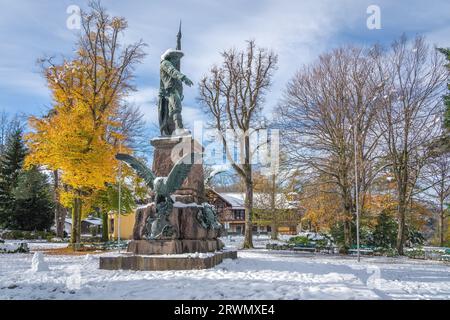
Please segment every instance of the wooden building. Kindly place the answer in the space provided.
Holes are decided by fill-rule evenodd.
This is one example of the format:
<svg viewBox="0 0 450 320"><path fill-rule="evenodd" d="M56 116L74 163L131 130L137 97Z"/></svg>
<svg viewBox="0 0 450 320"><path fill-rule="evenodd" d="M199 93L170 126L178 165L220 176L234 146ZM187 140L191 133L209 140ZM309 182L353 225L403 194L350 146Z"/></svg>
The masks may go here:
<svg viewBox="0 0 450 320"><path fill-rule="evenodd" d="M283 198L283 201L277 201L278 206L274 211L267 208L259 199L263 199L266 195L255 193L254 198L253 223L253 232L256 234L264 234L272 232L272 226L276 225L279 234L298 234L302 212L296 200L288 198L290 197L283 194L277 194L278 199ZM245 230L245 218L244 197L244 193L220 193L208 188L206 193L209 203L213 204L216 208L219 216L219 221L223 224L227 234L244 234Z"/></svg>

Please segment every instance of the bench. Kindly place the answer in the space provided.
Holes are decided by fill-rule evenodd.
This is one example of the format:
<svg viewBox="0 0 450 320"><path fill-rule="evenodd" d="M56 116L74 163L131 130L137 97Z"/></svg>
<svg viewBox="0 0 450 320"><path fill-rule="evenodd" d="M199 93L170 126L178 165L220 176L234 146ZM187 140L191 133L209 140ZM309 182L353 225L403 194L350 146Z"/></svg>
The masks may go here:
<svg viewBox="0 0 450 320"><path fill-rule="evenodd" d="M293 245L291 249L295 251L299 251L314 252L316 251L316 246L314 243L311 243L307 244L297 244Z"/></svg>
<svg viewBox="0 0 450 320"><path fill-rule="evenodd" d="M316 248L315 247L311 247L303 246L305 247L298 246L294 246L292 249L292 250L297 251L311 252L315 252L316 250Z"/></svg>
<svg viewBox="0 0 450 320"><path fill-rule="evenodd" d="M359 251L361 255L372 255L374 254L374 250L373 249L365 248L360 248ZM348 252L350 254L357 254L358 250L356 249L349 249Z"/></svg>

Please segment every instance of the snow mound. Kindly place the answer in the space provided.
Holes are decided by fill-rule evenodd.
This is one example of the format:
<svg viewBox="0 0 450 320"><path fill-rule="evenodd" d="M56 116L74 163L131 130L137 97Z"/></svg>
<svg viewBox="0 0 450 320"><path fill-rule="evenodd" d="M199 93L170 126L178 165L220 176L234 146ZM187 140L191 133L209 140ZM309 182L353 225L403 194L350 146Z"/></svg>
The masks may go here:
<svg viewBox="0 0 450 320"><path fill-rule="evenodd" d="M4 243L0 243L0 253L25 253L29 252L29 249L27 243L21 242L8 242Z"/></svg>
<svg viewBox="0 0 450 320"><path fill-rule="evenodd" d="M84 261L92 261L96 259L90 254L87 254L84 259L86 260Z"/></svg>
<svg viewBox="0 0 450 320"><path fill-rule="evenodd" d="M191 258L199 258L204 259L210 257L214 255L213 253L202 253L196 252L193 254L188 254L188 257Z"/></svg>
<svg viewBox="0 0 450 320"><path fill-rule="evenodd" d="M40 272L49 271L49 268L47 263L44 259L44 257L42 253L40 252L36 252L33 257L32 259L31 270L33 272Z"/></svg>

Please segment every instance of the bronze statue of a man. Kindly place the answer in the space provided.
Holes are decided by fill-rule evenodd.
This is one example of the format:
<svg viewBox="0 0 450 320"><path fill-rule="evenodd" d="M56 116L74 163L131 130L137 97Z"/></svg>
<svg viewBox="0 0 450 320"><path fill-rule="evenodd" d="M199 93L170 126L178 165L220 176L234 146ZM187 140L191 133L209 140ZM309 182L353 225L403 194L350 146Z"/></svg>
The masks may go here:
<svg viewBox="0 0 450 320"><path fill-rule="evenodd" d="M181 24L180 26L180 30L177 37L178 37L177 49L169 49L161 56L160 71L160 76L159 107L159 122L161 135L166 136L171 136L174 132L177 134L184 129L181 112L182 111L183 91L183 83L190 87L194 84L187 76L180 72L181 59L184 55L181 49Z"/></svg>

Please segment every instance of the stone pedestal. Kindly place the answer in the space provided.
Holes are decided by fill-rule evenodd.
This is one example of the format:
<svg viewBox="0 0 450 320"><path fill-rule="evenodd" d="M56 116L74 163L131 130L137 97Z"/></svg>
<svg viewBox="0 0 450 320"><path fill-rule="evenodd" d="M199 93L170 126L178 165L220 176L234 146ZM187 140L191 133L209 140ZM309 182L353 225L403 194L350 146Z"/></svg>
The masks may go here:
<svg viewBox="0 0 450 320"><path fill-rule="evenodd" d="M224 246L222 242L218 239L206 240L188 240L185 239L181 240L146 240L130 241L127 252L140 255L165 254L199 253L215 252L221 250Z"/></svg>
<svg viewBox="0 0 450 320"><path fill-rule="evenodd" d="M224 259L237 259L237 251L225 251L203 256L169 256L163 257L139 255L129 255L125 254L117 257L100 257L100 269L109 270L125 270L148 271L184 270L201 269L206 269L211 268L223 262Z"/></svg>
<svg viewBox="0 0 450 320"><path fill-rule="evenodd" d="M147 219L156 217L156 208L154 203L136 209L136 220L133 232L134 240L129 243L127 254L114 257L100 257L100 268L110 270L122 269L127 270L178 270L211 268L220 263L226 258L236 259L238 254L234 251L222 251L225 245L218 239L221 230L213 229L213 227L205 228L197 218L202 212L202 203L206 201L204 189L204 176L202 163L194 164L182 187L171 196L174 203L172 212L168 215L168 220L174 231L170 239L152 240L145 240ZM168 176L175 163L186 155L194 152L203 154L203 147L189 135L174 137L162 137L151 140L151 144L155 147L152 170L156 176ZM196 253L207 255L202 257L196 257L178 256L182 254L193 254ZM154 256L156 255L170 255L168 256Z"/></svg>
<svg viewBox="0 0 450 320"><path fill-rule="evenodd" d="M208 240L217 239L220 235L220 230L212 229L205 229L200 223L197 218L197 216L202 209L201 205L193 203L189 204L185 204L180 202L175 202L174 207L168 219L173 228L174 228L175 234L172 240ZM142 208L138 208L136 214L136 220L134 230L134 240L141 240L145 239L145 225L148 218L154 218L156 214L154 204L150 204L147 206Z"/></svg>
<svg viewBox="0 0 450 320"><path fill-rule="evenodd" d="M174 164L184 156L193 152L201 154L203 153L203 148L197 141L193 139L191 135L185 135L187 136L161 137L150 140L153 147L154 146L154 152L152 169L156 176L168 176L174 165ZM180 189L175 192L175 195L179 195L178 199L186 203L194 202L197 203L201 203L206 201L204 188L204 176L202 163L198 164L194 164L189 174Z"/></svg>

